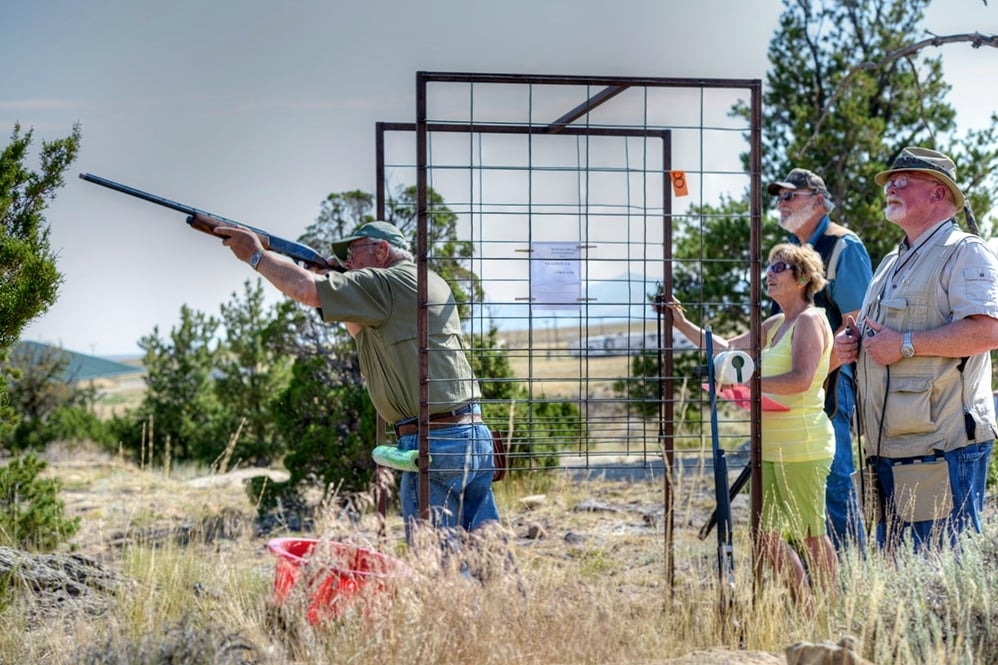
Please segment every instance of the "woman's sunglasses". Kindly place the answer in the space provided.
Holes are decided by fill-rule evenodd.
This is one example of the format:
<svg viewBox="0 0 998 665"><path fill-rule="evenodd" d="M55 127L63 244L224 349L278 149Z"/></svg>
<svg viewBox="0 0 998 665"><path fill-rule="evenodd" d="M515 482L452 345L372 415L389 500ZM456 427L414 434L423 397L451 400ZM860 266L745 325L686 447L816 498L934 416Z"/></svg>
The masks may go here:
<svg viewBox="0 0 998 665"><path fill-rule="evenodd" d="M767 272L778 274L790 269L792 270L793 266L784 261L779 261L769 265L767 268Z"/></svg>

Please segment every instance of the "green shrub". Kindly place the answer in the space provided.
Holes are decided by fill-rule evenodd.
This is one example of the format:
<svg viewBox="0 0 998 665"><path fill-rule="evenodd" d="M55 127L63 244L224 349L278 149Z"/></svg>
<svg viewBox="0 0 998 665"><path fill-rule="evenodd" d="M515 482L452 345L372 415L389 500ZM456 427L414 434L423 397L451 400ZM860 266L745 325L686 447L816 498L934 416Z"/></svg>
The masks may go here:
<svg viewBox="0 0 998 665"><path fill-rule="evenodd" d="M574 448L586 435L586 428L577 405L570 400L549 400L543 393L531 396L521 380L516 378L510 362L508 350L500 346L497 329L493 327L485 334L471 337L472 352L469 359L481 385L483 418L493 431L501 434L506 446L508 467L511 472L520 469L552 468L558 466L558 451Z"/></svg>
<svg viewBox="0 0 998 665"><path fill-rule="evenodd" d="M24 343L11 350L0 372L6 384L7 400L16 417L0 435L0 446L15 453L31 450L43 450L46 445L54 441L92 441L105 443L110 439L107 430L93 411L98 393L92 384L87 385L77 381L74 371L70 369L72 354L58 347Z"/></svg>
<svg viewBox="0 0 998 665"><path fill-rule="evenodd" d="M615 394L628 400L629 408L647 420L653 420L659 417L662 400L670 397L659 394L664 387L661 382L659 366L660 362L658 351L645 350L634 356L631 362L631 373L628 378L614 381L613 388ZM685 410L681 413L676 413L675 418L679 421L698 421L701 417L701 404L696 398L697 386L707 379L697 375L703 359L699 353L683 353L674 353L673 360L673 390L671 399L677 404L685 404Z"/></svg>
<svg viewBox="0 0 998 665"><path fill-rule="evenodd" d="M613 389L616 394L625 396L628 400L631 408L644 418L650 419L658 417L662 400L661 390L662 390L659 367L659 357L657 351L642 351L631 360L631 378L614 381Z"/></svg>
<svg viewBox="0 0 998 665"><path fill-rule="evenodd" d="M286 389L277 396L271 409L277 434L284 440L291 442L283 461L291 477L281 484L258 478L248 484L247 490L261 517L270 512L301 512L305 505L303 494L309 487L321 487L324 500L333 492L346 493L367 491L373 479L375 468L371 453L376 437L376 413L364 386L360 382L359 367L353 354L341 359L319 355L298 357L292 369L292 377Z"/></svg>
<svg viewBox="0 0 998 665"><path fill-rule="evenodd" d="M19 422L11 437L11 448L18 451L29 450L42 450L49 443L56 441L71 441L76 442L91 441L101 444L109 444L112 440L109 427L92 412L89 407L76 405L59 405L45 420L33 419L26 419Z"/></svg>
<svg viewBox="0 0 998 665"><path fill-rule="evenodd" d="M60 480L40 478L40 474L46 467L45 462L31 453L12 460L6 466L0 467L0 544L21 549L36 551L51 551L74 535L79 527L79 518L64 519L64 503L57 498L61 485Z"/></svg>

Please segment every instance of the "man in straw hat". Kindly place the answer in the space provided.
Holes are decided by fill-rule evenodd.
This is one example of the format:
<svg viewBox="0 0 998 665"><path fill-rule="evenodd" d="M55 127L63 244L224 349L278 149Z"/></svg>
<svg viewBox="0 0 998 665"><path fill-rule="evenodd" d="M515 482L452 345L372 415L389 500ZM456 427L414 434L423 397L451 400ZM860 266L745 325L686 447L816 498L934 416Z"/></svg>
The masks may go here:
<svg viewBox="0 0 998 665"><path fill-rule="evenodd" d="M833 331L843 330L846 316L858 314L872 275L871 259L860 238L852 231L831 221L829 216L835 205L823 179L813 171L795 167L783 180L769 184L767 192L775 197L780 215L780 226L790 234L789 241L796 245L811 245L821 256L826 284L815 296L815 305L823 309ZM847 544L854 544L865 550L866 540L853 474L855 469L851 426L855 409L854 370L850 364L830 370L825 385L825 410L834 428L836 447L825 490L828 533L837 551ZM774 312L779 310L774 300Z"/></svg>
<svg viewBox="0 0 998 665"><path fill-rule="evenodd" d="M903 149L890 168L874 177L885 193L885 216L906 233L896 249L886 256L875 273L857 320L847 319L847 329L836 336L835 349L843 363L857 361L857 393L869 481L865 491L876 507L878 545L892 547L909 537L915 548L955 542L961 531L969 527L979 532L989 459L996 430L989 351L998 347L998 259L982 239L957 227L953 216L962 207L968 211L968 223L973 224L964 196L956 181L956 168L950 157L930 149L910 147Z"/></svg>

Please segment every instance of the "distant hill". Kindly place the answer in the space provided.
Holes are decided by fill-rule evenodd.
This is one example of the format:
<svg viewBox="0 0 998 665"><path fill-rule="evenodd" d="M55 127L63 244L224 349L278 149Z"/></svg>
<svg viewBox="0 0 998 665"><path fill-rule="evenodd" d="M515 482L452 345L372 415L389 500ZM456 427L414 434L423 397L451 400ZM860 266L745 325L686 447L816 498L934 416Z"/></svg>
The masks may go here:
<svg viewBox="0 0 998 665"><path fill-rule="evenodd" d="M56 346L33 341L20 341L12 348L11 357L33 363L41 363L55 356L64 356L67 361L62 379L67 383L71 383L144 374L147 371L136 362L131 364L66 350Z"/></svg>

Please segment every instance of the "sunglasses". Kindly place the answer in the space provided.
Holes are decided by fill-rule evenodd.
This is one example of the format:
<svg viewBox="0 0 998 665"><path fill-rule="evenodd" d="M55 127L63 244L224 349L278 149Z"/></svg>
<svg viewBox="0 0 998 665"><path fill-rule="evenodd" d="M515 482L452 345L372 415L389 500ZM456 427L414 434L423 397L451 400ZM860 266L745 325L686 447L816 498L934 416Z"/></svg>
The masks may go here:
<svg viewBox="0 0 998 665"><path fill-rule="evenodd" d="M907 187L912 182L920 181L933 183L935 185L941 185L942 183L935 179L928 177L919 177L902 173L889 178L884 184L883 189L886 194L890 188L897 190Z"/></svg>
<svg viewBox="0 0 998 665"><path fill-rule="evenodd" d="M796 196L813 196L817 194L815 192L805 191L791 191L790 190L776 195L775 198L780 201L791 202Z"/></svg>
<svg viewBox="0 0 998 665"><path fill-rule="evenodd" d="M767 272L778 274L783 272L789 269L792 270L793 266L784 261L779 261L769 265L767 268Z"/></svg>

